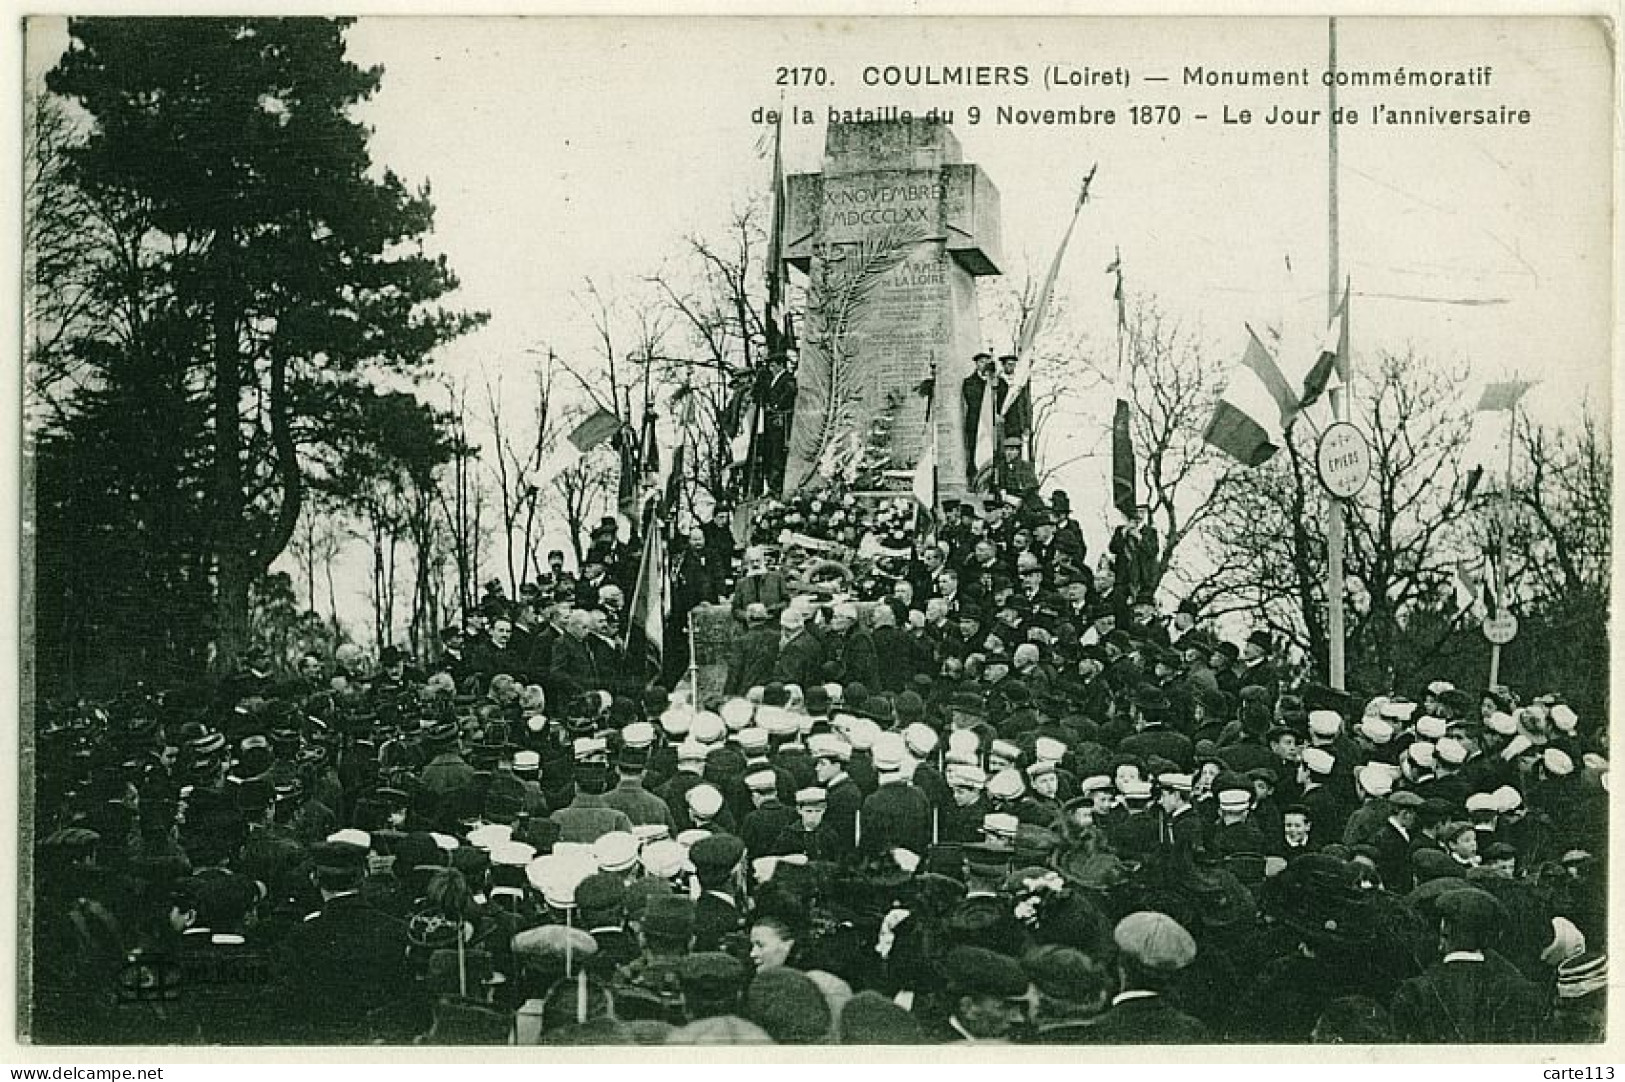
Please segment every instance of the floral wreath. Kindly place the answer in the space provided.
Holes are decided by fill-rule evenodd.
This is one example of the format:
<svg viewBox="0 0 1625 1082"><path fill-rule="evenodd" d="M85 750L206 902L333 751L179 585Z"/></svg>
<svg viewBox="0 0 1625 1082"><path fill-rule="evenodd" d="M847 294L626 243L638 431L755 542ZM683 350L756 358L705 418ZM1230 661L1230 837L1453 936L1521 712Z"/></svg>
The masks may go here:
<svg viewBox="0 0 1625 1082"><path fill-rule="evenodd" d="M1040 926L1045 911L1052 902L1059 902L1070 893L1065 881L1058 872L1050 871L1041 876L1024 878L1020 883L1020 888L1016 893L1014 915L1022 924L1035 929Z"/></svg>

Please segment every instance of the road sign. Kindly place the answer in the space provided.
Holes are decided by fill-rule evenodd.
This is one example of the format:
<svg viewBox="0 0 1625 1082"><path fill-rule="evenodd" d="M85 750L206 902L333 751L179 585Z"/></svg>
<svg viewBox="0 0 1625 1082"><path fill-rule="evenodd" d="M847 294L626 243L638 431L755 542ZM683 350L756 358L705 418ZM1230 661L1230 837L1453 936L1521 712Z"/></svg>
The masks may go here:
<svg viewBox="0 0 1625 1082"><path fill-rule="evenodd" d="M1326 428L1317 447L1316 462L1319 479L1328 493L1338 499L1348 499L1358 494L1368 482L1371 470L1371 456L1369 446L1360 430L1349 421L1335 421Z"/></svg>
<svg viewBox="0 0 1625 1082"><path fill-rule="evenodd" d="M1519 623L1515 615L1507 612L1499 615L1486 618L1482 624L1482 631L1486 639L1493 645L1501 646L1511 642L1518 635Z"/></svg>

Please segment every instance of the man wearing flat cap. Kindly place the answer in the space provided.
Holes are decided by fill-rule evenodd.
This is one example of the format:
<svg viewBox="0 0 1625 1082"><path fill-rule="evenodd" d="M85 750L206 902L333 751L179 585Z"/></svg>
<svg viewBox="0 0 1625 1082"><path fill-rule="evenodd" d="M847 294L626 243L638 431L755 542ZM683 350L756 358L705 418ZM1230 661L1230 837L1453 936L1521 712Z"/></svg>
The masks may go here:
<svg viewBox="0 0 1625 1082"><path fill-rule="evenodd" d="M1110 1044L1202 1044L1212 1039L1205 1024L1174 1007L1166 997L1181 972L1195 960L1197 947L1189 933L1168 915L1152 911L1138 911L1123 918L1117 925L1113 937L1119 951L1118 961L1120 990L1113 998L1110 1006L1094 1025L1089 1043Z"/></svg>
<svg viewBox="0 0 1625 1082"><path fill-rule="evenodd" d="M1402 982L1394 997L1391 1013L1399 1038L1408 1043L1484 1044L1495 1043L1531 1043L1541 1038L1548 1007L1548 999L1493 948L1506 917L1496 898L1471 886L1442 893L1434 904L1440 916L1439 943L1442 958L1420 976Z"/></svg>

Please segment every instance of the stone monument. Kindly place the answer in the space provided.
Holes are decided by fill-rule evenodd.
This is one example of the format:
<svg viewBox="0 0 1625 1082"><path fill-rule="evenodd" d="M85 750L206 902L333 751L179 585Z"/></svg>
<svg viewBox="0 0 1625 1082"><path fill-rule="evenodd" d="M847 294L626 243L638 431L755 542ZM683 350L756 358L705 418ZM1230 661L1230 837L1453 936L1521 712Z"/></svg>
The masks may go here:
<svg viewBox="0 0 1625 1082"><path fill-rule="evenodd" d="M981 167L964 163L958 141L942 120L919 118L829 125L822 172L788 177L784 259L808 274L807 303L799 334L798 392L783 492L788 495L826 464L862 445L875 421L892 404L888 469L912 471L925 444L927 399L916 391L935 366L934 403L929 413L937 438L939 498L961 497L966 490L960 384L973 368L971 358L981 347L974 277L1000 273L999 195Z"/></svg>

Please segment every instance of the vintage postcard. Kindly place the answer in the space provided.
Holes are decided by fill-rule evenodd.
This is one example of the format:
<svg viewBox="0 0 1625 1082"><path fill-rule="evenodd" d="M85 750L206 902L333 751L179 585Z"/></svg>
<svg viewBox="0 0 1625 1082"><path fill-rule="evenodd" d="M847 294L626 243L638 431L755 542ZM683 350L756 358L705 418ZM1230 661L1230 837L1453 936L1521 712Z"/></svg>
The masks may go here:
<svg viewBox="0 0 1625 1082"><path fill-rule="evenodd" d="M244 1063L273 1050L320 1060L692 1057L1029 1060L1393 1061L1593 1062L1609 1038L1608 987L1616 56L1608 23L1588 17L247 16L36 15L23 20L16 1058Z"/></svg>

